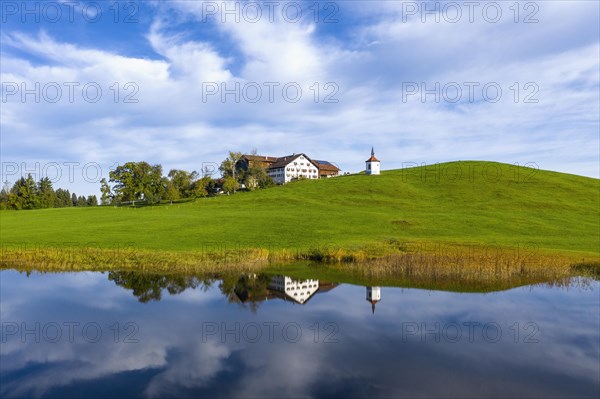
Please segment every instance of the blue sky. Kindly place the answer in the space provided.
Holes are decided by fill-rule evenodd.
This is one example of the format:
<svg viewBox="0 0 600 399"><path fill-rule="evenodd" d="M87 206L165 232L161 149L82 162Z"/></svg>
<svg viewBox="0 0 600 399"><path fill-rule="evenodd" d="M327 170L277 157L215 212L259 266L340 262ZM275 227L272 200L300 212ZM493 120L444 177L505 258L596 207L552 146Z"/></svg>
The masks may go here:
<svg viewBox="0 0 600 399"><path fill-rule="evenodd" d="M281 155L298 152L337 163L346 172L360 171L373 145L384 169L395 169L407 164L479 159L523 164L535 163L539 168L599 177L600 83L599 3L595 1L479 2L425 2L377 1L302 2L227 2L189 1L174 2L2 1L1 64L2 97L1 126L2 180L14 181L20 174L49 175L56 185L87 194L98 193L98 170L105 178L113 165L131 160L162 164L166 173L172 168L195 170L221 162L228 150L249 151L256 148L260 154ZM222 98L223 89L231 91Z"/></svg>

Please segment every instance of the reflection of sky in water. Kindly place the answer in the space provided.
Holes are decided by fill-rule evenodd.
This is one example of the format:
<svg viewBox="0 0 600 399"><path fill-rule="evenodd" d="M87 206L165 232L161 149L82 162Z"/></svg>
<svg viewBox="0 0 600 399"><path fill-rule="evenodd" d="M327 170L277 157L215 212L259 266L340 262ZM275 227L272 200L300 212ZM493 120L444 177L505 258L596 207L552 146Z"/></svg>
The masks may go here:
<svg viewBox="0 0 600 399"><path fill-rule="evenodd" d="M277 299L262 301L255 314L226 299L215 282L206 292L200 287L175 295L164 294L161 301L141 303L129 291L117 286L101 273L35 274L28 277L13 271L2 271L0 316L3 324L1 352L2 397L39 396L172 396L314 397L339 396L480 396L595 397L600 390L599 341L600 283L595 282L586 289L570 288L525 287L491 294L467 294L381 287L382 299L373 315L363 286L340 285L325 293L315 294L304 306ZM20 334L6 337L7 323L35 324L79 322L72 344L64 326L62 339L55 343L47 342L43 336L38 344L32 334L22 343ZM242 327L254 322L263 328L257 343L250 342L257 332L249 328L237 343L234 334L229 334L224 342L218 333L203 337L203 327L226 324L232 329L237 321ZM81 326L90 322L99 323L103 335L97 343L86 342L81 335ZM126 333L122 326L132 321L140 328L134 337L139 343L123 343ZM524 343L526 322L534 322L540 329L533 337L539 343ZM294 322L300 326L303 335L293 344L295 329L288 330L287 340L282 337L282 325ZM480 325L494 322L503 329L497 343L491 343L498 330L490 329L486 340ZM329 321L339 327L332 344L323 342L328 333L324 328ZM440 323L439 343L434 334L424 335L414 329L434 329L435 323ZM268 329L263 323L275 322L273 342L269 342ZM481 323L473 331L473 342L469 342L468 322ZM119 322L121 331L116 344L111 326ZM514 322L520 327L519 343L514 343ZM315 322L320 326L319 342L315 343ZM462 337L453 343L458 330L451 326L460 326Z"/></svg>

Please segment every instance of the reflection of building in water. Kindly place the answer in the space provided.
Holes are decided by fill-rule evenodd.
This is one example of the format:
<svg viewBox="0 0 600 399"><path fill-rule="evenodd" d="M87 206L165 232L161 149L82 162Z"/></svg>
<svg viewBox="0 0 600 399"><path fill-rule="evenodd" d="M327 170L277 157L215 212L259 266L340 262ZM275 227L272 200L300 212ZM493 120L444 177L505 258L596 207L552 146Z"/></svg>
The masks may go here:
<svg viewBox="0 0 600 399"><path fill-rule="evenodd" d="M310 280L296 281L286 276L274 276L269 285L269 289L279 293L283 294L288 298L298 303L303 304L311 298L319 289L319 280Z"/></svg>
<svg viewBox="0 0 600 399"><path fill-rule="evenodd" d="M366 300L372 304L372 312L374 315L375 309L375 304L381 300L381 292L380 287L366 287Z"/></svg>
<svg viewBox="0 0 600 399"><path fill-rule="evenodd" d="M235 294L242 303L249 302L257 302L277 298L295 303L304 304L310 300L315 294L327 292L336 287L337 283L326 282L312 279L306 280L294 280L293 278L281 275L270 277L263 275L246 275L239 279L238 285L234 290ZM256 284L255 282L266 279L265 283Z"/></svg>

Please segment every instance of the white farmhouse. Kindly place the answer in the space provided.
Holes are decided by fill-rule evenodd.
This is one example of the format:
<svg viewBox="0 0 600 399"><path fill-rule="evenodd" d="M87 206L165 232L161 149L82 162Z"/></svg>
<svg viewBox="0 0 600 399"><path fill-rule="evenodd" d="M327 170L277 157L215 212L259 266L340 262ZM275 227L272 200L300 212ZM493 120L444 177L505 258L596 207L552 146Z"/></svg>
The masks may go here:
<svg viewBox="0 0 600 399"><path fill-rule="evenodd" d="M271 164L270 164L266 174L277 184L284 184L300 178L315 179L319 179L319 168L316 163L312 161L309 157L302 153L278 158L277 160Z"/></svg>
<svg viewBox="0 0 600 399"><path fill-rule="evenodd" d="M315 160L302 153L282 157L278 157L244 154L235 167L241 170L247 170L251 167L258 166L264 169L269 177L277 184L283 184L301 178L314 179L335 177L340 175L340 169L333 163L323 160Z"/></svg>
<svg viewBox="0 0 600 399"><path fill-rule="evenodd" d="M379 175L380 173L380 161L375 157L373 148L372 146L371 156L366 162L366 169L365 171L366 175Z"/></svg>

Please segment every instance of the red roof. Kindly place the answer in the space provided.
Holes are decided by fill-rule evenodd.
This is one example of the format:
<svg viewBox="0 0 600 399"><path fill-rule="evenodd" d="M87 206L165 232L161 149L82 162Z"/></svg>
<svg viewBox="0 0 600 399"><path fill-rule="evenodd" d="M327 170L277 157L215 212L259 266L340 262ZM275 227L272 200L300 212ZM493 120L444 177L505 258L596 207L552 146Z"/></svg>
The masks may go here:
<svg viewBox="0 0 600 399"><path fill-rule="evenodd" d="M380 162L373 154L366 162Z"/></svg>

